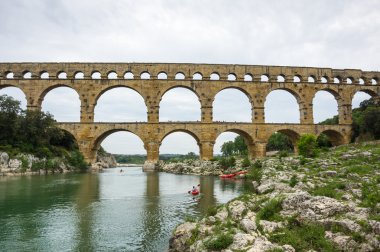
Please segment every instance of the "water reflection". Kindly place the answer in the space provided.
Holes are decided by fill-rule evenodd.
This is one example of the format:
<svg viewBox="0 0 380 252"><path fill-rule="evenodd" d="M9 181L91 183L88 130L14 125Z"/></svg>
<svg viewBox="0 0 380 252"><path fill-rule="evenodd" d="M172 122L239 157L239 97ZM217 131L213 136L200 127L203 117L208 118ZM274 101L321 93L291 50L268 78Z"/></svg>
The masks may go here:
<svg viewBox="0 0 380 252"><path fill-rule="evenodd" d="M201 196L199 200L198 208L200 213L205 214L210 206L212 206L216 205L216 201L214 189L215 179L215 177L211 176L203 176L199 178L201 179L200 180Z"/></svg>
<svg viewBox="0 0 380 252"><path fill-rule="evenodd" d="M91 175L89 176L83 176L80 180L80 186L77 192L75 200L75 206L77 218L77 229L76 236L77 237L76 251L94 251L95 248L92 242L93 233L93 224L94 214L91 206L93 202L99 200L99 185L98 176Z"/></svg>
<svg viewBox="0 0 380 252"><path fill-rule="evenodd" d="M189 215L196 217L206 212L211 206L225 202L237 196L243 191L247 190L246 185L243 181L229 181L210 176L175 175L163 173L143 173L140 168L123 168L124 172L120 174L120 169L110 169L100 174L76 174L41 176L0 178L0 250L9 251L22 250L27 251L166 251L168 243L172 230ZM194 197L187 193L193 185L201 184L201 195Z"/></svg>

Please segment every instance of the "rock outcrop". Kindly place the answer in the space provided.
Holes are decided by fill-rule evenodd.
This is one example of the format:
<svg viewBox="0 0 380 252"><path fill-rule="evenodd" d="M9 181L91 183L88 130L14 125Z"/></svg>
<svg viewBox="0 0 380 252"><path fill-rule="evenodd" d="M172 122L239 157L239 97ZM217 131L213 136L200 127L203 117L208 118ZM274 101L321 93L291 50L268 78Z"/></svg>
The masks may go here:
<svg viewBox="0 0 380 252"><path fill-rule="evenodd" d="M379 165L380 155L380 144L375 144L370 149L367 145L362 151L361 145L343 146L322 154L320 158L310 159L301 157L269 158L262 161L261 168L252 168L257 170L251 174L261 174L253 178L254 192L235 199L224 205L218 207L212 216L207 216L196 222L187 222L176 229L170 242L170 251L314 251L380 251L380 245L379 237L380 231L380 169Z"/></svg>

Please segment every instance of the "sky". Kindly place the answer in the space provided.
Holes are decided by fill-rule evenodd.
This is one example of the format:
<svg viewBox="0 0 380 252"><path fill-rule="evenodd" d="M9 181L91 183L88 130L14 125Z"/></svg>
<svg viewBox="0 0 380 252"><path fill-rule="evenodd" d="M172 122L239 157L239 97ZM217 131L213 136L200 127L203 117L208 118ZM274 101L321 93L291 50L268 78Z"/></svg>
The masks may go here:
<svg viewBox="0 0 380 252"><path fill-rule="evenodd" d="M342 69L380 70L380 1L376 0L287 0L233 0L119 0L115 1L97 0L0 0L0 62L145 62L206 63L327 67ZM141 97L129 88L112 89L100 97L95 112L95 121L146 121L146 108ZM179 121L200 120L200 103L192 92L184 89L174 89L164 95L160 105L160 121ZM214 121L250 121L251 109L247 97L240 91L229 89L218 94L214 102ZM74 91L67 88L57 88L48 93L43 102L43 110L51 112L58 121L79 121L79 97ZM284 91L273 91L265 102L266 122L299 122L299 112L294 97ZM145 154L141 141L131 133L121 132L111 135L103 141L102 145L107 151L124 154ZM163 140L160 153L187 153L191 151L199 153L198 147L194 139L184 133L174 133ZM337 114L337 105L333 97L326 92L318 92L313 102L315 123ZM223 133L217 140L214 152L219 153L221 144L236 137L231 133ZM18 90L8 88L0 90L0 94L9 94L22 101L25 96ZM357 93L353 102L354 107L369 96Z"/></svg>

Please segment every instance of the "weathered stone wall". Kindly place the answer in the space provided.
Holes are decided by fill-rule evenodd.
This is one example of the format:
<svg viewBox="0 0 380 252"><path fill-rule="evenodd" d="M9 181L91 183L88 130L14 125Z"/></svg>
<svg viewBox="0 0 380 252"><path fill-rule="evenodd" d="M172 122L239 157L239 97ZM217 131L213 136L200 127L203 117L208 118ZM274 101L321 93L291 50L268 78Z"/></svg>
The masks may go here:
<svg viewBox="0 0 380 252"><path fill-rule="evenodd" d="M264 156L267 139L273 132L280 131L288 135L294 142L302 133L326 133L335 144L348 143L351 132L351 105L354 94L360 90L374 97L380 97L380 72L343 69L300 67L196 64L113 63L0 63L0 88L12 86L20 88L26 95L28 109L40 110L43 99L50 90L62 86L70 87L78 93L81 101L81 116L80 123L60 124L62 128L71 132L76 138L87 161L94 162L96 158L96 151L101 141L111 133L121 130L131 131L142 139L150 162L157 162L161 141L166 135L174 131L184 131L191 134L198 142L202 159L207 160L211 158L214 142L218 135L225 131L231 131L241 134L245 139L249 147L251 156ZM144 99L147 109L147 123L94 123L94 109L99 98L104 92L117 87L126 87L137 91ZM196 94L201 104L201 121L193 123L159 123L159 106L162 96L169 90L177 87L185 87ZM252 123L223 123L213 121L213 102L218 92L228 88L235 88L245 93L251 102L252 112ZM265 124L264 105L267 95L274 90L285 90L291 93L297 100L300 112L300 124ZM313 99L316 93L321 90L330 92L338 100L339 126L329 126L315 125L313 117Z"/></svg>

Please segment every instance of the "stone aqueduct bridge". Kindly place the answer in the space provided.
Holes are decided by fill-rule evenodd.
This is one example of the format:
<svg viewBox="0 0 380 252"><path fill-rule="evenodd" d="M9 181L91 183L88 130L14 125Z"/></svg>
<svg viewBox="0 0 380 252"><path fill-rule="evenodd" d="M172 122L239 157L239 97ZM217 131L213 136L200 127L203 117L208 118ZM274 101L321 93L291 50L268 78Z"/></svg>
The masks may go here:
<svg viewBox="0 0 380 252"><path fill-rule="evenodd" d="M301 134L310 133L318 135L322 133L326 134L335 146L349 142L351 131L351 105L354 94L360 90L374 97L380 97L380 72L373 72L357 70L344 70L325 68L268 66L234 65L194 64L115 63L0 63L0 88L12 86L20 88L26 95L28 110L40 110L43 99L50 90L63 86L72 88L78 93L81 101L80 123L60 123L59 126L72 134L78 142L80 149L88 162L96 161L96 152L104 138L117 131L129 131L140 137L147 152L147 167L155 163L159 157L159 148L162 141L168 134L178 131L186 132L193 136L199 145L201 158L205 160L211 159L213 155L213 146L217 137L225 131L235 132L243 136L249 148L249 155L259 157L265 156L266 141L275 131L287 134L294 143ZM128 87L138 92L144 99L147 109L147 122L137 123L94 123L94 109L100 96L105 92L115 87ZM178 87L184 87L194 92L199 99L201 106L201 122L159 122L159 106L162 96L169 90ZM235 88L246 94L252 106L252 123L238 123L214 122L212 113L214 99L217 93L228 88ZM299 106L300 124L275 124L265 123L264 106L267 95L273 90L286 90L295 97ZM322 90L327 91L333 95L338 103L339 125L314 125L313 114L313 99L316 93Z"/></svg>

